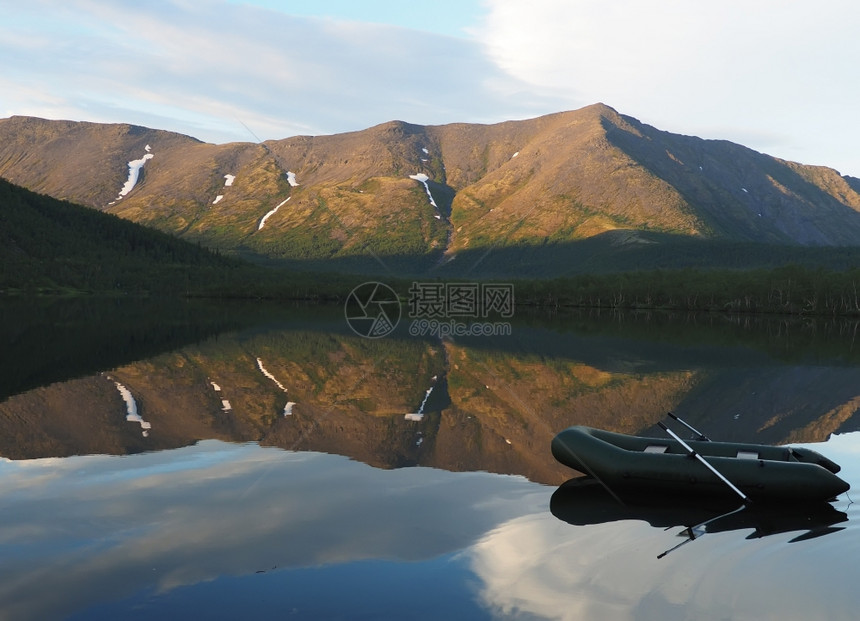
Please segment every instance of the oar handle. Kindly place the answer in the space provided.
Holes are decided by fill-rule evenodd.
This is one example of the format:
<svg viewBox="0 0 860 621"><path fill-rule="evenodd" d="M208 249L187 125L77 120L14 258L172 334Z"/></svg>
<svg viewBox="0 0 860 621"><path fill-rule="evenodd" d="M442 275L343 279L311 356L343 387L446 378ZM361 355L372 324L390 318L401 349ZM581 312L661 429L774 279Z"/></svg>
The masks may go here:
<svg viewBox="0 0 860 621"><path fill-rule="evenodd" d="M680 444L687 452L691 457L695 458L705 466L715 475L741 498L745 504L751 504L750 499L738 488L733 484L713 466L676 434L660 421L658 425Z"/></svg>
<svg viewBox="0 0 860 621"><path fill-rule="evenodd" d="M667 416L680 423L691 431L699 436L698 440L706 441L710 441L710 438L705 435L683 420L673 413L671 412L667 412Z"/></svg>

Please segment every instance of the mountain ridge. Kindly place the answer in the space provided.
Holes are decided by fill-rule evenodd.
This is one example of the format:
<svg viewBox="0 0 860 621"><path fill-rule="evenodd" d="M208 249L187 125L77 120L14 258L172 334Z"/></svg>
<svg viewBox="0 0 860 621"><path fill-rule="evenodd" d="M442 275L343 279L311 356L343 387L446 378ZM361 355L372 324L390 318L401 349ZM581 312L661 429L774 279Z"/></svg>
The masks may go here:
<svg viewBox="0 0 860 621"><path fill-rule="evenodd" d="M625 231L626 243L661 244L652 232L694 240L820 247L860 245L860 181L829 168L785 161L728 141L705 139L662 131L599 103L582 109L493 124L419 125L396 120L348 133L212 145L184 135L125 124L101 124L16 117L0 120L0 176L35 191L70 200L224 251L265 262L297 264L304 262L373 265L373 258L408 273L426 273L464 253L523 247L544 248L547 275L566 273L565 258L550 251L554 245L604 239L605 234ZM134 165L139 177L123 195L131 180Z"/></svg>

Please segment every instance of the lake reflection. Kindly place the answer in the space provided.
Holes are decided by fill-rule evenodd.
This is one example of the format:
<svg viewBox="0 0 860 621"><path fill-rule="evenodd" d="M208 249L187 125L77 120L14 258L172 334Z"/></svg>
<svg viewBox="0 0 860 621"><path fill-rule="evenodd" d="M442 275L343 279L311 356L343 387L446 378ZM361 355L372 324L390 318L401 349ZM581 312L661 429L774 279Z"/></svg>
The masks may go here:
<svg viewBox="0 0 860 621"><path fill-rule="evenodd" d="M442 341L397 335L379 340L360 339L347 328L340 308L237 311L238 319L223 310L191 339L154 337L165 351L133 355L137 333L109 332L127 351L102 366L69 367L74 352L53 352L43 338L30 359L21 325L14 331L16 359L0 358L20 389L6 388L0 407L0 619L204 617L209 618L554 618L587 619L852 618L859 599L850 583L858 546L856 513L845 494L820 514L773 515L759 523L742 513L710 523L689 540L690 515L659 518L609 510L608 519L579 521L558 510L559 486L574 473L553 462L548 445L555 432L576 423L631 433L661 434L655 424L671 409L716 439L780 443L818 443L815 448L843 465L843 479L860 485L859 366L852 342L853 324L739 320L719 317L520 316L508 338ZM103 350L91 335L82 347ZM574 515L584 504L568 499Z"/></svg>

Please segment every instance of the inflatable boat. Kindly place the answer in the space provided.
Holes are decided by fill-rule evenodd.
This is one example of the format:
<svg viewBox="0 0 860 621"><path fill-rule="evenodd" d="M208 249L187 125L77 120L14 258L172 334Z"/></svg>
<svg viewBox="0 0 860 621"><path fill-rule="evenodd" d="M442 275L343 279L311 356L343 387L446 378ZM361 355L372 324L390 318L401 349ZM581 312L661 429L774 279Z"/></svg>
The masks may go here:
<svg viewBox="0 0 860 621"><path fill-rule="evenodd" d="M802 447L773 446L703 440L684 441L667 429L674 439L632 436L583 426L573 426L557 434L551 445L552 454L559 462L596 480L611 493L618 495L627 492L655 492L672 494L737 495L749 502L759 499L771 500L814 501L830 500L847 491L850 485L836 475L840 469L838 465L819 453Z"/></svg>

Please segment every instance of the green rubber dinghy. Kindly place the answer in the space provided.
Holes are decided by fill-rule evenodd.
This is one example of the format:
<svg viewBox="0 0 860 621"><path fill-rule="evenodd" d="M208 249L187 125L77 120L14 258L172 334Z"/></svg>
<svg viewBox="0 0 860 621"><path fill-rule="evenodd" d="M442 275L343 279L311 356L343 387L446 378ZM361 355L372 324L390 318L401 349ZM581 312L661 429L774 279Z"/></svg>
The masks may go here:
<svg viewBox="0 0 860 621"><path fill-rule="evenodd" d="M755 500L802 501L819 501L832 499L848 490L850 485L835 475L841 470L838 465L817 452L805 448L779 447L742 443L690 440L653 438L632 436L581 426L573 426L559 433L552 441L552 454L559 462L597 480L612 493L645 492L715 495L739 494Z"/></svg>

